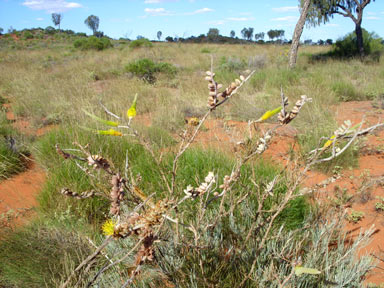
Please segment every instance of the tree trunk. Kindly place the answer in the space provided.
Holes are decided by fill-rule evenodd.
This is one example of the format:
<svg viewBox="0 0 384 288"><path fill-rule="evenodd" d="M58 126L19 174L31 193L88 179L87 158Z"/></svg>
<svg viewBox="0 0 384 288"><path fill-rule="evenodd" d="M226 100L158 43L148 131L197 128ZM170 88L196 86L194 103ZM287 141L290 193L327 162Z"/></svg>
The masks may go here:
<svg viewBox="0 0 384 288"><path fill-rule="evenodd" d="M296 65L298 49L299 48L300 40L304 27L309 9L311 0L304 0L304 4L303 5L301 14L295 28L290 51L289 56L289 68L291 69L295 67Z"/></svg>
<svg viewBox="0 0 384 288"><path fill-rule="evenodd" d="M357 48L361 58L363 58L365 55L364 47L363 42L363 34L361 26L361 22L357 23L356 24L355 31L357 39Z"/></svg>

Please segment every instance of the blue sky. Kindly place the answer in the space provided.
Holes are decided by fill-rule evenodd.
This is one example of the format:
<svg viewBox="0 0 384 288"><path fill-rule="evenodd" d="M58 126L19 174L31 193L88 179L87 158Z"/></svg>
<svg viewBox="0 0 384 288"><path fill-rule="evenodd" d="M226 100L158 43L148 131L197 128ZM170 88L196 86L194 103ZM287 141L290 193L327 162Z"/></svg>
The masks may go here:
<svg viewBox="0 0 384 288"><path fill-rule="evenodd" d="M100 18L99 30L114 38L127 37L134 40L138 34L154 40L158 30L162 31L163 37L170 36L186 37L208 33L208 28L218 28L221 35L229 35L230 31L234 30L237 36L241 36L240 31L245 27L253 27L256 32L266 32L271 29L280 29L285 30L285 38L290 39L299 14L297 6L298 0L177 0L98 0L94 1L84 0L0 0L0 27L7 31L10 26L18 30L26 28L53 26L51 19L51 13L58 12L63 14L61 29L71 29L77 32L92 33L84 24L84 19L91 14L96 15ZM315 28L305 28L302 40L314 39L313 40L332 38L336 39L353 30L354 25L351 19L336 15L330 22ZM369 31L374 31L384 38L384 1L378 0L368 5L364 12L363 27Z"/></svg>

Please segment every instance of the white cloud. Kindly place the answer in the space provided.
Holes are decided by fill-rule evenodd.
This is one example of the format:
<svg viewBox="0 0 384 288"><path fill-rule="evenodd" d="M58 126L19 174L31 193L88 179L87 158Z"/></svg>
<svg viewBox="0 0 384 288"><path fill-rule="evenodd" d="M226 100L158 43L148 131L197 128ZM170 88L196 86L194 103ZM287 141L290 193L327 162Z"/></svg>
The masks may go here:
<svg viewBox="0 0 384 288"><path fill-rule="evenodd" d="M144 3L147 4L158 4L168 2L174 2L178 0L145 0Z"/></svg>
<svg viewBox="0 0 384 288"><path fill-rule="evenodd" d="M369 16L364 18L367 20L379 20L382 18L375 16Z"/></svg>
<svg viewBox="0 0 384 288"><path fill-rule="evenodd" d="M256 19L253 17L231 17L226 19L229 21L240 21L238 22L245 21L252 21Z"/></svg>
<svg viewBox="0 0 384 288"><path fill-rule="evenodd" d="M44 10L49 13L62 12L75 8L79 8L83 7L80 3L72 2L67 2L64 0L33 0L29 1L23 1L22 5L34 10Z"/></svg>
<svg viewBox="0 0 384 288"><path fill-rule="evenodd" d="M341 25L332 23L328 23L323 26L325 27L338 27Z"/></svg>
<svg viewBox="0 0 384 288"><path fill-rule="evenodd" d="M206 24L213 25L221 25L225 24L225 21L223 20L218 20L214 21L211 21Z"/></svg>
<svg viewBox="0 0 384 288"><path fill-rule="evenodd" d="M286 7L281 7L273 8L271 9L275 12L283 13L288 12L295 12L299 11L299 10L298 6L284 6Z"/></svg>
<svg viewBox="0 0 384 288"><path fill-rule="evenodd" d="M163 8L146 8L144 9L145 13L146 13L152 16L169 16L173 14L170 11L166 10Z"/></svg>
<svg viewBox="0 0 384 288"><path fill-rule="evenodd" d="M38 17L40 18L36 18L37 21L44 21L44 18Z"/></svg>
<svg viewBox="0 0 384 288"><path fill-rule="evenodd" d="M273 18L270 20L275 21L281 21L279 22L283 21L290 22L297 21L299 17L297 16L284 16L286 17Z"/></svg>
<svg viewBox="0 0 384 288"><path fill-rule="evenodd" d="M205 13L209 12L213 12L214 10L210 8L201 8L203 9L199 9L192 12L186 13L184 14L189 15L193 15Z"/></svg>

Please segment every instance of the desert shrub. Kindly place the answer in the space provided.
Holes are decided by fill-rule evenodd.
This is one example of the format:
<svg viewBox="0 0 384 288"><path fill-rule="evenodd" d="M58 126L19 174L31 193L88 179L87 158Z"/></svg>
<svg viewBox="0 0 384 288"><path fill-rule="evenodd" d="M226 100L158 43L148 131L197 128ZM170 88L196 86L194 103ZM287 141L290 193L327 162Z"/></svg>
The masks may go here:
<svg viewBox="0 0 384 288"><path fill-rule="evenodd" d="M359 56L359 52L357 49L357 40L356 33L352 32L347 35L343 38L339 40L334 44L333 49L329 54L329 55L338 57L343 58L348 58L352 57ZM374 32L370 33L363 28L363 45L366 55L370 55L376 57L380 57L380 54L384 51L384 46L382 43L382 39L377 35Z"/></svg>
<svg viewBox="0 0 384 288"><path fill-rule="evenodd" d="M248 58L248 67L251 69L261 69L265 67L268 61L268 59L266 55L256 55Z"/></svg>
<svg viewBox="0 0 384 288"><path fill-rule="evenodd" d="M146 47L148 48L153 46L152 41L151 43L148 39L144 38L140 38L142 39L133 40L135 41L130 42L129 47L132 48L137 48Z"/></svg>
<svg viewBox="0 0 384 288"><path fill-rule="evenodd" d="M173 65L169 63L163 62L156 63L149 59L143 58L130 63L126 65L125 70L146 81L153 84L156 80L156 74L161 73L169 77L169 78L173 78L176 74L177 70Z"/></svg>
<svg viewBox="0 0 384 288"><path fill-rule="evenodd" d="M331 87L332 90L336 95L340 101L356 101L361 100L362 97L357 90L353 84L345 82L345 81L340 80L334 82Z"/></svg>
<svg viewBox="0 0 384 288"><path fill-rule="evenodd" d="M108 48L112 47L112 44L109 39L104 37L102 38L98 38L94 36L93 36L86 38L78 39L74 41L74 47L83 50L91 50L91 49L100 51Z"/></svg>
<svg viewBox="0 0 384 288"><path fill-rule="evenodd" d="M51 35L55 34L56 30L55 28L51 26L47 26L45 29L45 33L49 35Z"/></svg>
<svg viewBox="0 0 384 288"><path fill-rule="evenodd" d="M238 73L243 70L247 67L247 63L243 60L237 57L228 57L228 58L223 56L220 60L219 69L220 70L226 70L232 72L236 72Z"/></svg>
<svg viewBox="0 0 384 288"><path fill-rule="evenodd" d="M30 31L26 31L24 32L23 33L23 39L27 40L29 39L33 39L34 37L34 36Z"/></svg>

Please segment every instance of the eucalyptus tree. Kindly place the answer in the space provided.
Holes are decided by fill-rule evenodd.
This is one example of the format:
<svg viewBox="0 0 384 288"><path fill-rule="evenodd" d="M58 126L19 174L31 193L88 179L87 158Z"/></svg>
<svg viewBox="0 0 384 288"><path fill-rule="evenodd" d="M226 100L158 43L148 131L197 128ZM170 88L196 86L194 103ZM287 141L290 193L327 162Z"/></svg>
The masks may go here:
<svg viewBox="0 0 384 288"><path fill-rule="evenodd" d="M60 31L60 25L63 18L63 15L59 13L53 13L51 14L52 20L52 21L54 25L59 27L59 33Z"/></svg>
<svg viewBox="0 0 384 288"><path fill-rule="evenodd" d="M365 54L363 42L363 32L362 27L363 13L368 4L375 1L373 0L311 0L311 3L307 18L307 23L310 25L317 25L328 22L332 18L336 15L341 15L344 17L349 18L353 21L355 25L356 40L357 50L362 58Z"/></svg>
<svg viewBox="0 0 384 288"><path fill-rule="evenodd" d="M85 24L92 30L94 35L97 31L99 26L99 17L94 15L90 15L85 19L84 24Z"/></svg>

